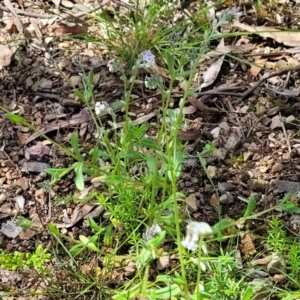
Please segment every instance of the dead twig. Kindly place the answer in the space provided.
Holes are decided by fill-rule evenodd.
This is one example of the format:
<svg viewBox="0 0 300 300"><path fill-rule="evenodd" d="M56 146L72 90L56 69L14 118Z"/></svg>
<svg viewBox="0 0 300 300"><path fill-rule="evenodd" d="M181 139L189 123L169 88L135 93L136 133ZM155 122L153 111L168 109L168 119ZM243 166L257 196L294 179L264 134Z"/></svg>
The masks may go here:
<svg viewBox="0 0 300 300"><path fill-rule="evenodd" d="M29 12L24 11L19 9L14 9L15 12L19 15L28 16L26 17L40 18L49 19L54 17L56 15L46 15L40 14ZM6 12L12 12L9 9L2 5L0 5L0 10L2 10Z"/></svg>
<svg viewBox="0 0 300 300"><path fill-rule="evenodd" d="M240 97L240 102L244 100L254 92L262 83L268 79L273 77L282 75L290 72L299 71L300 69L300 65L294 67L288 68L271 73L265 73L253 86L242 93L235 93L223 91L217 90L219 89L215 89L208 91L204 92L200 92L199 95L225 95L237 97Z"/></svg>
<svg viewBox="0 0 300 300"><path fill-rule="evenodd" d="M282 128L286 141L288 148L289 154L289 158L291 154L291 147L290 143L285 127L283 122L281 121L281 124ZM279 116L281 120L281 114L281 113L279 113Z"/></svg>

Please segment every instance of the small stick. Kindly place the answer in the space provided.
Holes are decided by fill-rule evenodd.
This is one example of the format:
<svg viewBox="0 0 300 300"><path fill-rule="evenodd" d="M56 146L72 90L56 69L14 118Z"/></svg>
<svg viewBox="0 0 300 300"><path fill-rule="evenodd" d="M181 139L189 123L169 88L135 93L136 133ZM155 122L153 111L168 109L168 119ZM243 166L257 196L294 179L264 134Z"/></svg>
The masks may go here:
<svg viewBox="0 0 300 300"><path fill-rule="evenodd" d="M36 18L45 18L49 19L54 17L56 15L48 15L50 14L46 15L40 14L29 12L24 11L19 9L14 9L17 14L20 15ZM2 5L0 5L0 10L2 10L6 12L12 12L9 9Z"/></svg>
<svg viewBox="0 0 300 300"><path fill-rule="evenodd" d="M242 93L235 93L217 90L218 89L213 89L209 91L204 92L200 92L199 95L226 95L231 96L240 97L240 101L246 100L245 99L245 98L251 95L254 91L256 89L266 80L273 77L278 76L283 74L300 70L300 65L294 67L288 68L274 72L269 74L267 73L262 76L253 86Z"/></svg>
<svg viewBox="0 0 300 300"><path fill-rule="evenodd" d="M287 143L289 153L289 157L291 154L291 147L289 139L287 135L287 133L283 122L281 121L281 124L285 138ZM279 113L279 116L281 120L281 114L281 113Z"/></svg>

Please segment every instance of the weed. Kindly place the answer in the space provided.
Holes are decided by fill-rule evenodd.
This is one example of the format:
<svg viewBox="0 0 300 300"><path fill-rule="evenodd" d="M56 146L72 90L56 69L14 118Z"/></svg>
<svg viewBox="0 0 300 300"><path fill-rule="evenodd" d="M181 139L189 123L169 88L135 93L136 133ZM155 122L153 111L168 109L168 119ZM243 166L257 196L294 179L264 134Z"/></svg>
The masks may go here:
<svg viewBox="0 0 300 300"><path fill-rule="evenodd" d="M43 249L43 245L39 245L36 249L34 253L24 253L17 251L13 253L6 253L2 250L0 250L0 264L1 268L9 270L16 270L27 267L32 268L40 272L46 271L47 269L46 262L50 259L51 255L48 249Z"/></svg>
<svg viewBox="0 0 300 300"><path fill-rule="evenodd" d="M68 259L63 262L64 270L58 275L76 285L78 297L91 292L94 287L98 291L103 288L107 297L120 300L136 298L143 299L168 299L174 297L185 299L251 299L255 290L246 285L245 278L240 274L233 253L218 249L209 257L209 247L213 240L207 240L205 236L216 236L215 241L222 241L235 237L235 230L229 237L224 230L235 227L279 207L288 212L299 213L299 210L287 195L279 205L255 214L256 200L253 195L246 199L247 207L242 218L238 220L222 219L219 208L219 222L211 227L205 223L188 221L185 239L182 233L184 222L187 218L182 209L183 194L178 191L178 184L185 156L184 146L176 137L184 122L183 109L189 96L195 95L193 83L199 63L206 53L212 40L222 38L217 28L232 21L240 15L236 9L225 10L219 18L211 21L211 26L204 31L197 28L185 35L185 29L171 27L166 29L161 26L161 19L172 16L175 11L168 9L168 1L152 2L146 7L139 6L139 0L132 16L115 16L115 20L103 12L95 17L102 25L102 34L106 38L88 40L106 47L114 58L108 62L108 70L121 77L124 87L124 97L117 102L125 117L123 124L117 124L115 108L104 102L96 102L94 98L94 72L82 73L83 90L73 89L77 97L83 102L95 125L95 143L87 154L81 149L78 133L73 132L68 147L50 141L73 160L72 164L61 168L50 168L46 170L52 179L42 186L49 192L53 184L62 179L69 173L73 173L76 187L81 191L85 190L87 177L93 177L91 183L99 185L89 193L107 212L101 222L88 218L88 230L75 239L63 234L53 223L48 228L56 242L53 251L58 255L61 248ZM136 97L134 90L139 84L151 89L157 89L161 95L161 108L157 113L157 135L153 140L147 136L148 128L146 124L135 124L130 115L130 103ZM282 245L287 242L283 237L280 225L273 221L268 241L274 251L285 251ZM163 275L155 266L156 261L167 255L162 248L166 245L171 245L176 266L170 264L169 270ZM171 109L171 92L177 80L185 81L186 87L177 110ZM212 143L208 143L198 157L202 167L216 193L218 189L207 171L204 154L212 154L216 149ZM48 140L47 136L35 128L23 118L2 108L11 121L26 126ZM41 267L49 256L47 252L38 247L39 258L28 254L25 261ZM22 264L18 253L7 261L6 254L2 253L4 267L17 268ZM158 69L161 64L166 66L168 74L163 78ZM293 262L298 259L298 247L291 248ZM111 121L103 125L103 115L109 115ZM133 270L129 275L123 271L129 264ZM190 41L190 36L199 33L199 40ZM291 274L296 277L296 267L291 267ZM140 71L146 71L149 75L141 78ZM31 226L24 220L18 221L25 226ZM124 272L129 279L124 284Z"/></svg>

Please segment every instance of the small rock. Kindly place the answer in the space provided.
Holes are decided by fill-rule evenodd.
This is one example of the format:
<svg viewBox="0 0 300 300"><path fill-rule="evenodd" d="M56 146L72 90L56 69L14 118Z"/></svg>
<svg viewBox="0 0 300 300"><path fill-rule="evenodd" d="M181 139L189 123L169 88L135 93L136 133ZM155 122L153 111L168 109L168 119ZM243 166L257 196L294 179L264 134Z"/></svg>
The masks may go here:
<svg viewBox="0 0 300 300"><path fill-rule="evenodd" d="M278 172L282 170L283 169L283 165L280 163L275 163L272 167L271 171L273 174Z"/></svg>
<svg viewBox="0 0 300 300"><path fill-rule="evenodd" d="M75 76L71 76L69 79L70 83L72 87L76 87L79 86L80 82L81 84L81 77L77 75L73 75Z"/></svg>
<svg viewBox="0 0 300 300"><path fill-rule="evenodd" d="M294 128L299 126L299 121L292 115L288 116L285 120L285 125L287 129L289 129Z"/></svg>
<svg viewBox="0 0 300 300"><path fill-rule="evenodd" d="M222 194L226 192L227 191L231 191L235 189L237 187L233 184L228 182L218 182L218 189Z"/></svg>
<svg viewBox="0 0 300 300"><path fill-rule="evenodd" d="M250 179L248 182L249 189L254 190L252 191L257 191L264 192L270 187L270 183L267 181L256 179Z"/></svg>
<svg viewBox="0 0 300 300"><path fill-rule="evenodd" d="M70 1L66 0L62 0L61 4L63 4L61 5L67 8L73 8L74 7L74 3L73 3Z"/></svg>
<svg viewBox="0 0 300 300"><path fill-rule="evenodd" d="M185 201L188 207L191 212L196 212L198 210L197 201L195 194L194 193L190 195L185 199Z"/></svg>
<svg viewBox="0 0 300 300"><path fill-rule="evenodd" d="M272 118L271 126L270 124L271 129L276 129L274 128L282 127L282 123L279 115L277 115Z"/></svg>
<svg viewBox="0 0 300 300"><path fill-rule="evenodd" d="M32 79L30 78L32 77L28 77L25 81L25 88L27 89L33 85L34 83Z"/></svg>
<svg viewBox="0 0 300 300"><path fill-rule="evenodd" d="M21 194L19 197L18 195L15 199L15 200L18 205L21 211L22 209L23 211L25 204L25 199Z"/></svg>
<svg viewBox="0 0 300 300"><path fill-rule="evenodd" d="M217 177L217 167L213 166L208 166L207 169L208 174L212 179Z"/></svg>
<svg viewBox="0 0 300 300"><path fill-rule="evenodd" d="M40 173L44 171L46 170L44 169L50 168L50 165L46 163L38 162L25 162L22 168L23 173L24 172L29 172Z"/></svg>
<svg viewBox="0 0 300 300"><path fill-rule="evenodd" d="M220 196L219 200L221 204L226 204L228 199L226 194L224 194Z"/></svg>
<svg viewBox="0 0 300 300"><path fill-rule="evenodd" d="M2 204L6 199L6 195L4 194L0 194L0 204Z"/></svg>
<svg viewBox="0 0 300 300"><path fill-rule="evenodd" d="M38 232L34 230L30 229L25 229L24 231L20 232L20 235L19 236L21 240L28 240L35 236Z"/></svg>
<svg viewBox="0 0 300 300"><path fill-rule="evenodd" d="M227 152L227 150L223 148L220 148L216 150L212 153L212 157L217 159L220 160L224 160L226 156Z"/></svg>
<svg viewBox="0 0 300 300"><path fill-rule="evenodd" d="M223 122L219 124L218 127L219 127L223 130L225 134L228 134L230 130L230 128L227 122Z"/></svg>
<svg viewBox="0 0 300 300"><path fill-rule="evenodd" d="M157 269L160 270L164 270L169 264L170 260L170 256L168 254L164 253L163 256L160 257L157 261Z"/></svg>
<svg viewBox="0 0 300 300"><path fill-rule="evenodd" d="M22 188L23 191L27 190L29 187L28 179L26 177L22 177L20 178L16 181L16 185Z"/></svg>
<svg viewBox="0 0 300 300"><path fill-rule="evenodd" d="M127 277L129 277L133 275L135 271L135 269L129 266L126 266L124 269L125 274L123 274Z"/></svg>
<svg viewBox="0 0 300 300"><path fill-rule="evenodd" d="M269 274L273 276L274 275L280 273L285 273L286 265L286 263L284 259L278 255L276 254L274 254L272 259L267 265L267 270L269 273Z"/></svg>
<svg viewBox="0 0 300 300"><path fill-rule="evenodd" d="M1 230L0 230L3 234L9 238L15 238L19 235L22 230L22 228L17 225L15 221L7 221L6 223L2 223L1 226Z"/></svg>
<svg viewBox="0 0 300 300"><path fill-rule="evenodd" d="M238 144L241 140L241 139L238 135L234 134L231 134L228 139L224 147L225 149L230 150L234 149Z"/></svg>
<svg viewBox="0 0 300 300"><path fill-rule="evenodd" d="M253 157L253 153L251 152L244 152L243 154L243 158L245 162L249 160L251 157L252 155Z"/></svg>
<svg viewBox="0 0 300 300"><path fill-rule="evenodd" d="M219 137L220 132L221 128L219 127L214 128L211 132L210 132L213 138L216 139Z"/></svg>
<svg viewBox="0 0 300 300"><path fill-rule="evenodd" d="M219 207L219 203L220 205L218 198L215 194L213 194L210 200L210 205L215 208Z"/></svg>
<svg viewBox="0 0 300 300"><path fill-rule="evenodd" d="M282 274L275 274L272 278L273 282L275 282L277 284L283 282L286 278L286 276Z"/></svg>
<svg viewBox="0 0 300 300"><path fill-rule="evenodd" d="M45 78L42 78L40 81L40 88L43 89L51 89L53 85L53 81L50 80Z"/></svg>

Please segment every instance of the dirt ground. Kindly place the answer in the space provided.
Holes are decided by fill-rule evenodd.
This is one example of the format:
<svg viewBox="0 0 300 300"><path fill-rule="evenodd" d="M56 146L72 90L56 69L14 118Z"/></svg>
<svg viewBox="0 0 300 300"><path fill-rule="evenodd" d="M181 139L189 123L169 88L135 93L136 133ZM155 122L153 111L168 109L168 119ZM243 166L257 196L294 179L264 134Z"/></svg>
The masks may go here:
<svg viewBox="0 0 300 300"><path fill-rule="evenodd" d="M186 203L194 219L214 224L219 220L219 209L222 216L236 220L243 215L247 205L245 200L253 193L257 201L256 211L262 211L276 205L283 197L286 192L292 193L294 201L298 202L298 186L300 181L299 158L300 147L299 124L300 99L299 92L299 53L297 45L286 45L269 38L248 36L244 52L234 52L239 59L225 58L214 82L201 90L196 98L190 98L185 116L186 128L180 132L178 137L186 143L187 156L178 186L187 196ZM110 58L102 49L79 40L62 39L60 35L49 42L45 41L41 18L31 21L29 16L23 16L18 12L21 22L28 31L38 23L37 37L17 41L10 62L2 68L0 85L1 97L1 106L24 117L26 121L57 142L68 146L71 132L78 130L82 147L88 151L93 145L93 127L90 115L86 113L83 103L76 99L73 88L83 89L80 74L94 69L95 100L107 101L111 105L123 96L123 88L121 80L107 69L107 63ZM0 235L0 248L6 252L34 250L40 240L46 247L52 243L47 227L51 223L61 224L64 228L66 214L71 220L74 212L85 205L70 201L76 192L72 175L67 176L48 191L39 184L47 179L45 168L68 167L73 162L62 151L25 126L11 122L2 110L0 118L0 221L2 228ZM133 92L141 97L131 103L130 110L137 115L149 115L160 107L161 96L157 91L143 90L138 87ZM255 233L263 234L266 230L266 221L275 215L284 221L285 226L294 234L299 235L300 223L284 211L273 211L246 225ZM243 58L249 58L252 62L270 64L270 74L278 73L264 81L245 97L245 93L268 72L250 67L243 63ZM218 150L204 155L208 172L219 192L219 200L211 183L199 162L197 155L211 141ZM20 215L33 221L35 229L26 229L15 236L9 222ZM0 39L2 44L19 35L17 22L13 23L4 23ZM83 220L77 220L71 225L64 229L65 233L75 238L87 230L83 225ZM22 274L18 274L14 279L16 288L30 287L37 283ZM199 70L199 85L217 56L211 55ZM176 108L183 93L183 89L176 85L172 96ZM149 120L151 133L155 132L155 116ZM280 73L279 66L288 64L292 70ZM56 26L46 25L54 32L62 28L56 20ZM124 120L121 112L116 111L119 123ZM262 242L258 242L255 246L258 252L263 248ZM46 2L43 7L51 8L54 4ZM13 277L4 272L2 277ZM33 13L44 14L42 9ZM22 6L14 5L24 12ZM91 212L96 208L91 203ZM224 46L216 44L219 49ZM220 86L226 87L223 91Z"/></svg>

